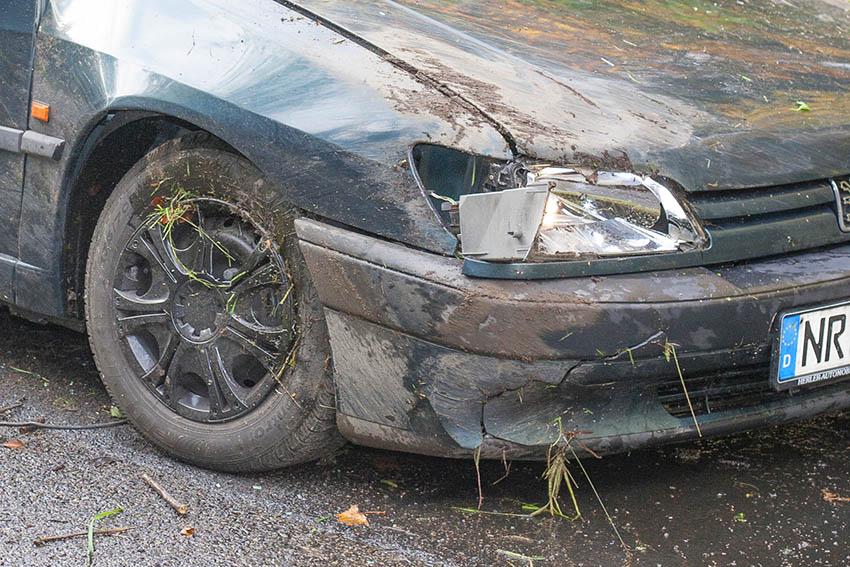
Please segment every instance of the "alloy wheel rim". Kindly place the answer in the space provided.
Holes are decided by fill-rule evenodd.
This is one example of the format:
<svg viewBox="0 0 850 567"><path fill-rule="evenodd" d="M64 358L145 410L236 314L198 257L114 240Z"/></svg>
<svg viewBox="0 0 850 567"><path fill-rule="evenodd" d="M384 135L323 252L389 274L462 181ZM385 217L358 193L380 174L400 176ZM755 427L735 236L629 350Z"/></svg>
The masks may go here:
<svg viewBox="0 0 850 567"><path fill-rule="evenodd" d="M225 422L244 416L258 407L281 381L296 342L296 306L294 285L277 245L247 212L217 199L194 198L176 201L178 214L163 213L163 201L159 198L152 203L158 212L146 215L138 214L128 222L133 234L123 247L112 283L113 308L120 349L136 377L168 409L190 420L205 423Z"/></svg>

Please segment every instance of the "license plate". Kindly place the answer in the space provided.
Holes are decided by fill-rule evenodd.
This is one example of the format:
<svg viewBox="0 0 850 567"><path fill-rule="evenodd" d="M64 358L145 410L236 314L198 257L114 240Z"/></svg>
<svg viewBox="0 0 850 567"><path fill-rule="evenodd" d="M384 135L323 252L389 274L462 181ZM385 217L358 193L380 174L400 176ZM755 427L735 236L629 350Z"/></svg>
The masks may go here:
<svg viewBox="0 0 850 567"><path fill-rule="evenodd" d="M773 381L774 387L781 390L789 388L823 384L850 376L850 301L837 304L804 310L784 313L781 318L779 330L779 343L774 350Z"/></svg>

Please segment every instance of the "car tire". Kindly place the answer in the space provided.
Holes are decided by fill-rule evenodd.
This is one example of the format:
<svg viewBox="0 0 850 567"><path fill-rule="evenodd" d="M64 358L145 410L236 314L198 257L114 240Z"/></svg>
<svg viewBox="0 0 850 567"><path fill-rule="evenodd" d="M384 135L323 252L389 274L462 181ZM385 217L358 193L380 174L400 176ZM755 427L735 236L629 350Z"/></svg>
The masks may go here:
<svg viewBox="0 0 850 567"><path fill-rule="evenodd" d="M297 214L249 161L230 151L209 135L194 133L166 143L151 151L120 180L104 207L94 231L87 264L85 306L90 343L105 386L122 413L152 443L170 455L202 467L235 472L268 470L315 460L344 443L336 428L329 340L321 306L300 252L292 223Z"/></svg>

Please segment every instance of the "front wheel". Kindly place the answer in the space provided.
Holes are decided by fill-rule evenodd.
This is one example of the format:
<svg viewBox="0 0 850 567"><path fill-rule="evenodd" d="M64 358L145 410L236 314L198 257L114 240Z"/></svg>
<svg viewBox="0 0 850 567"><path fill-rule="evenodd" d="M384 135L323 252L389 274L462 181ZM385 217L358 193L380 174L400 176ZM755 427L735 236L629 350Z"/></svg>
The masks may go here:
<svg viewBox="0 0 850 567"><path fill-rule="evenodd" d="M342 443L336 428L329 345L321 308L296 242L292 225L294 213L247 160L219 148L207 136L194 134L157 147L123 177L108 200L95 229L88 260L86 284L86 314L91 345L105 385L118 406L141 433L169 454L201 466L230 471L266 470L316 459Z"/></svg>

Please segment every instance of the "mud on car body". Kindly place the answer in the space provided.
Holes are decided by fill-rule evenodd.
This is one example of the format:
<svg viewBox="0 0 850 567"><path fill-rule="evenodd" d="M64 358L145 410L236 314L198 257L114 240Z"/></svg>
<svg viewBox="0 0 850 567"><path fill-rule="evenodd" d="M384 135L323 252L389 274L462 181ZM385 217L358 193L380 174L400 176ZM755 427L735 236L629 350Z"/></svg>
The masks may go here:
<svg viewBox="0 0 850 567"><path fill-rule="evenodd" d="M118 405L142 433L168 453L201 465L231 470L267 469L317 458L347 439L357 443L437 455L541 458L563 429L582 432L575 448L603 453L739 430L847 408L848 324L850 149L850 42L843 31L848 13L826 2L705 7L648 1L640 11L621 2L340 0L154 1L31 0L0 3L0 297L17 313L87 330L102 378Z"/></svg>

